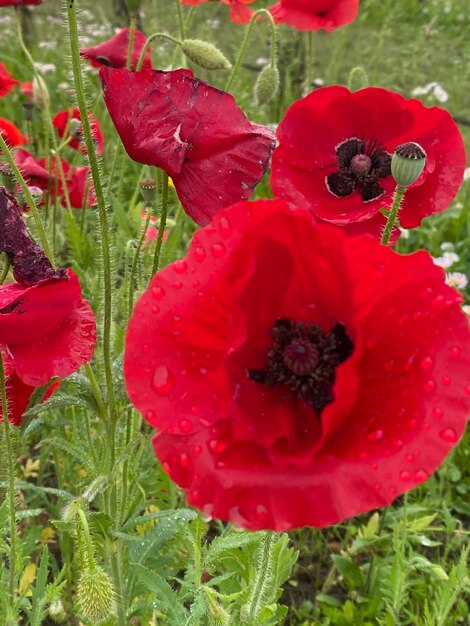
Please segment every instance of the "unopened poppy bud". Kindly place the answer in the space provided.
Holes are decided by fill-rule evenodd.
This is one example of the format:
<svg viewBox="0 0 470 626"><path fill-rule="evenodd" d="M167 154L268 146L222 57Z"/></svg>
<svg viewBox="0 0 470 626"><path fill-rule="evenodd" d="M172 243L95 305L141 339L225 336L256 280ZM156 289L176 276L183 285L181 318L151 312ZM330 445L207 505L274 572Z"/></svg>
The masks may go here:
<svg viewBox="0 0 470 626"><path fill-rule="evenodd" d="M52 601L50 605L49 604L48 614L52 621L59 623L63 622L67 618L66 614L62 600L60 598Z"/></svg>
<svg viewBox="0 0 470 626"><path fill-rule="evenodd" d="M100 566L96 566L92 569L87 569L82 572L78 581L77 590L76 604L79 616L83 621L91 626L98 625L108 620L115 615L116 608L114 587L108 574Z"/></svg>
<svg viewBox="0 0 470 626"><path fill-rule="evenodd" d="M16 179L14 174L10 166L6 163L1 165L0 166L0 172L2 183L7 190L7 191L12 192L14 191L16 183Z"/></svg>
<svg viewBox="0 0 470 626"><path fill-rule="evenodd" d="M69 126L70 134L72 138L78 140L76 141L81 141L83 138L82 126L81 121L75 118L71 118L69 122Z"/></svg>
<svg viewBox="0 0 470 626"><path fill-rule="evenodd" d="M221 51L212 44L203 40L195 39L187 39L182 42L181 46L184 53L189 59L198 65L208 70L225 69L231 69L231 64Z"/></svg>
<svg viewBox="0 0 470 626"><path fill-rule="evenodd" d="M258 105L262 105L268 103L274 98L278 91L280 81L278 68L274 66L269 65L262 70L259 75L255 85L255 97Z"/></svg>
<svg viewBox="0 0 470 626"><path fill-rule="evenodd" d="M35 104L33 102L29 100L27 100L22 105L26 121L32 121L32 116Z"/></svg>
<svg viewBox="0 0 470 626"><path fill-rule="evenodd" d="M63 522L73 522L77 516L78 510L85 510L86 506L86 501L81 497L80 497L74 499L63 507L61 515Z"/></svg>
<svg viewBox="0 0 470 626"><path fill-rule="evenodd" d="M396 147L391 162L391 169L392 175L399 186L406 187L415 182L420 176L424 169L426 161L426 153L420 145L414 142L407 142Z"/></svg>
<svg viewBox="0 0 470 626"><path fill-rule="evenodd" d="M146 204L152 204L155 199L156 195L157 183L154 179L144 179L140 184L140 188L142 196Z"/></svg>
<svg viewBox="0 0 470 626"><path fill-rule="evenodd" d="M48 108L50 101L49 93L45 83L41 76L37 75L33 80L32 84L33 86L33 90L34 100L37 106L41 109Z"/></svg>
<svg viewBox="0 0 470 626"><path fill-rule="evenodd" d="M127 0L128 9L131 14L136 14L139 10L141 2L141 0Z"/></svg>

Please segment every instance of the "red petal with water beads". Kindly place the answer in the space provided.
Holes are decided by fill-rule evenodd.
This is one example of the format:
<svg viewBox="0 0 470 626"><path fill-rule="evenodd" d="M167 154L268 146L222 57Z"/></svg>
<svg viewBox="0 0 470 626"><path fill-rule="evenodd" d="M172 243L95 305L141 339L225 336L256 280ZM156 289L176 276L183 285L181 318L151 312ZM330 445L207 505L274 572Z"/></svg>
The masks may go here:
<svg viewBox="0 0 470 626"><path fill-rule="evenodd" d="M338 176L341 147L348 141L364 142L370 154L392 154L396 146L409 141L417 142L423 147L428 156L424 172L407 192L399 216L400 223L407 228L417 227L426 215L445 210L454 198L462 181L466 161L463 141L457 126L448 112L437 107L427 108L419 100L407 99L386 89L370 88L352 93L345 88L333 86L319 89L293 104L288 110L277 131L279 145L273 156L271 183L276 196L288 202L292 207L308 209L318 218L341 226L361 222L366 229L368 220L376 217L382 207L390 207L395 184L392 177L381 172L374 181L383 192L365 201L359 190L364 182L371 189L368 178L362 179L352 176L347 162L342 169L343 184L359 182L359 186L348 194L344 189L335 194L328 183L334 175ZM375 222L370 222L372 235L376 230Z"/></svg>
<svg viewBox="0 0 470 626"><path fill-rule="evenodd" d="M72 119L81 122L81 117L78 108L62 111L54 116L52 123L57 130L58 136L62 138L66 133L70 134L69 124ZM92 136L96 147L97 154L101 154L104 149L104 138L99 121L89 113L89 118ZM80 150L86 155L86 147L82 135L81 126L76 137L72 138L68 145L75 150Z"/></svg>
<svg viewBox="0 0 470 626"><path fill-rule="evenodd" d="M0 343L5 345L16 372L23 382L32 386L39 386L48 382L52 376L66 377L92 358L96 338L95 317L88 303L82 299L80 287L77 276L69 269L66 279L47 279L30 286L14 283L0 287Z"/></svg>
<svg viewBox="0 0 470 626"><path fill-rule="evenodd" d="M20 82L14 79L12 75L8 71L4 64L0 63L0 98L4 97L13 90L16 86L20 84Z"/></svg>
<svg viewBox="0 0 470 626"><path fill-rule="evenodd" d="M28 138L22 134L15 124L9 120L4 118L0 118L0 133L7 144L11 148L19 146L24 144L28 142Z"/></svg>
<svg viewBox="0 0 470 626"><path fill-rule="evenodd" d="M109 66L116 68L122 68L126 67L129 42L130 28L124 28L108 40L96 46L80 49L80 55L84 58L90 60L93 67ZM143 33L136 29L134 35L134 39L132 55L132 67L135 69L139 60L142 50L147 40ZM146 52L144 57L142 69L151 69L152 65L150 46Z"/></svg>
<svg viewBox="0 0 470 626"><path fill-rule="evenodd" d="M125 357L125 379L130 398L149 423L161 431L154 439L155 452L173 479L186 489L189 502L209 514L252 529L269 528L280 530L306 525L325 526L389 503L431 474L463 434L470 405L470 333L459 295L445 284L443 273L424 252L402 257L368 237L347 237L337 228L315 225L308 211L289 211L280 201L241 203L217 214L210 226L197 232L186 257L159 272L138 302L128 328ZM329 330L340 323L355 347L351 355L336 367L331 399L319 414L284 384L264 384L250 374L264 369L272 340L273 325L283 318Z"/></svg>
<svg viewBox="0 0 470 626"><path fill-rule="evenodd" d="M100 72L106 105L128 153L136 161L164 169L172 178L183 208L200 225L207 224L217 211L249 196L266 171L274 145L274 135L265 127L251 123L237 106L231 95L216 89L197 79L187 69L169 72L145 71L135 73L103 67Z"/></svg>
<svg viewBox="0 0 470 626"><path fill-rule="evenodd" d="M224 4L228 5L230 8L230 18L234 23L247 24L250 20L253 14L253 10L245 5L250 4L255 0L219 0ZM197 5L202 4L210 0L181 0L182 4Z"/></svg>
<svg viewBox="0 0 470 626"><path fill-rule="evenodd" d="M285 24L301 31L316 31L322 29L328 32L332 31L341 26L351 23L356 19L359 8L359 0L281 0L269 9L277 23Z"/></svg>

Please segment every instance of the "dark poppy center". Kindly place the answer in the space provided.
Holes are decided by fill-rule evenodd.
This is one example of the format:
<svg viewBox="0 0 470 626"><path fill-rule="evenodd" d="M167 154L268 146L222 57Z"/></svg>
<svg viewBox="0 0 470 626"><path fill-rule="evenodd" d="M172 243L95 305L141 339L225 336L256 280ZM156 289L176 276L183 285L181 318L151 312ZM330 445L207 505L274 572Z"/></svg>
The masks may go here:
<svg viewBox="0 0 470 626"><path fill-rule="evenodd" d="M343 324L337 322L328 333L318 324L311 322L295 322L286 318L282 318L276 321L272 329L272 341L263 370L248 369L248 377L252 380L269 386L283 384L293 391L299 399L305 402L319 415L326 405L333 401L332 390L336 368L353 353L353 342L347 334Z"/></svg>
<svg viewBox="0 0 470 626"><path fill-rule="evenodd" d="M391 155L375 140L366 141L353 137L342 142L336 148L336 154L338 170L326 177L326 183L330 192L337 197L346 197L356 192L360 193L363 201L373 200L385 193L379 181L391 175Z"/></svg>

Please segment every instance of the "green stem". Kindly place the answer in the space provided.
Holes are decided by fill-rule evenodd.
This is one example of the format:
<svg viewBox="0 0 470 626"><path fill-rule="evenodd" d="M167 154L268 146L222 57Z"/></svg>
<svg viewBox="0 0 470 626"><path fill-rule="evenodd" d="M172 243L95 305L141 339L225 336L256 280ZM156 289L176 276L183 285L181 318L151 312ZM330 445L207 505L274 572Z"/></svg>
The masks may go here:
<svg viewBox="0 0 470 626"><path fill-rule="evenodd" d="M181 40L184 41L185 37L185 24L180 0L175 0L176 7L178 18L179 27Z"/></svg>
<svg viewBox="0 0 470 626"><path fill-rule="evenodd" d="M138 241L133 259L128 286L128 319L131 316L134 302L134 292L135 286L134 286L136 271L140 253L149 225L152 212L152 204L148 203L146 207L146 216L142 231Z"/></svg>
<svg viewBox="0 0 470 626"><path fill-rule="evenodd" d="M169 178L167 173L163 171L163 181L161 197L161 210L159 226L159 230L156 243L152 272L152 276L156 274L159 268L162 244L166 225L168 206L168 184Z"/></svg>
<svg viewBox="0 0 470 626"><path fill-rule="evenodd" d="M75 0L67 0L67 11L72 63L77 101L81 119L83 133L95 189L98 211L100 234L102 246L104 295L103 346L104 364L110 415L111 419L115 420L115 398L112 375L111 346L112 294L111 259L107 212L101 179L89 120L79 54L78 27L75 6ZM110 442L113 447L114 442Z"/></svg>
<svg viewBox="0 0 470 626"><path fill-rule="evenodd" d="M142 49L136 69L136 71L141 71L146 52L150 45L153 40L159 37L166 39L180 46L182 42L167 33L157 32L149 36Z"/></svg>
<svg viewBox="0 0 470 626"><path fill-rule="evenodd" d="M129 40L127 54L126 65L126 69L131 70L132 68L132 55L134 43L136 27L136 15L133 13L130 18L129 33Z"/></svg>
<svg viewBox="0 0 470 626"><path fill-rule="evenodd" d="M202 518L199 511L196 520L196 527L194 547L195 547L194 556L194 584L196 588L200 587L202 570L201 565L201 552L202 530Z"/></svg>
<svg viewBox="0 0 470 626"><path fill-rule="evenodd" d="M388 245L397 217L402 200L406 191L406 187L401 186L397 184L395 191L393 199L393 203L388 216L386 225L382 236L381 243L383 245Z"/></svg>
<svg viewBox="0 0 470 626"><path fill-rule="evenodd" d="M89 380L92 390L99 412L100 417L106 422L108 418L106 406L105 405L98 385L92 368L89 362L83 366Z"/></svg>
<svg viewBox="0 0 470 626"><path fill-rule="evenodd" d="M94 549L90 533L87 519L85 514L82 509L78 508L77 511L78 516L79 516L85 539L86 546L87 552L87 566L89 567L90 571L94 571L95 567Z"/></svg>
<svg viewBox="0 0 470 626"><path fill-rule="evenodd" d="M51 264L53 264L53 257L47 238L44 226L33 198L25 181L14 160L14 158L1 133L0 134L0 149L14 174L21 188L22 192L31 211L42 247Z"/></svg>
<svg viewBox="0 0 470 626"><path fill-rule="evenodd" d="M307 31L306 36L307 36L306 55L306 69L305 82L304 89L306 94L310 93L313 89L314 67L314 46L313 31Z"/></svg>
<svg viewBox="0 0 470 626"><path fill-rule="evenodd" d="M5 281L8 275L8 274L10 267L10 261L9 257L5 253L4 258L4 266L2 271L0 275L0 285L2 285Z"/></svg>
<svg viewBox="0 0 470 626"><path fill-rule="evenodd" d="M9 500L10 532L10 560L9 583L9 591L12 601L15 597L16 585L16 522L15 499L15 489L14 460L10 429L11 427L8 415L8 403L6 393L6 383L2 352L0 348L0 378L1 400L2 414L4 426L4 432L6 448L6 455L9 485L8 494Z"/></svg>
<svg viewBox="0 0 470 626"><path fill-rule="evenodd" d="M251 33L258 16L264 15L270 21L271 29L275 31L276 27L274 20L270 12L265 9L260 9L255 11L251 18L246 30L245 35L236 60L231 73L224 89L225 91L229 91L238 72L244 58Z"/></svg>
<svg viewBox="0 0 470 626"><path fill-rule="evenodd" d="M263 589L269 582L269 573L272 562L272 556L271 552L274 545L276 534L271 531L266 531L261 540L261 550L259 571L257 573L253 590L251 594L252 600L250 604L249 615L246 621L250 624L254 624L258 623L259 614L262 607L259 604L263 596Z"/></svg>

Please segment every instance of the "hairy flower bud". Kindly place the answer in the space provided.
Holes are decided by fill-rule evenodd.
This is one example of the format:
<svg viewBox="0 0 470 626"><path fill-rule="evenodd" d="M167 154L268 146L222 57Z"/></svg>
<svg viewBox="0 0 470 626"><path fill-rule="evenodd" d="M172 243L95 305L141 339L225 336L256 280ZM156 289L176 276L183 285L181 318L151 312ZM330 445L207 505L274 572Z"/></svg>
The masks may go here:
<svg viewBox="0 0 470 626"><path fill-rule="evenodd" d="M41 76L37 75L32 82L33 88L34 100L37 106L41 109L48 107L50 102L49 92L47 87L44 81Z"/></svg>
<svg viewBox="0 0 470 626"><path fill-rule="evenodd" d="M63 622L67 617L62 600L58 598L53 600L49 606L48 611L48 615L53 622L59 623Z"/></svg>
<svg viewBox="0 0 470 626"><path fill-rule="evenodd" d="M181 44L182 50L189 59L201 67L208 70L225 69L231 69L231 64L221 51L212 44L203 40L195 39L186 39Z"/></svg>
<svg viewBox="0 0 470 626"><path fill-rule="evenodd" d="M417 180L423 171L426 163L426 153L420 145L414 142L407 142L396 147L391 162L391 169L392 175L398 185L405 187L409 186Z"/></svg>
<svg viewBox="0 0 470 626"><path fill-rule="evenodd" d="M271 101L276 95L278 91L280 82L278 68L274 66L269 65L262 70L259 75L255 85L255 94L256 102L259 106L265 104Z"/></svg>
<svg viewBox="0 0 470 626"><path fill-rule="evenodd" d="M100 624L112 617L115 613L115 594L112 582L108 574L100 566L95 566L94 568L85 570L81 573L77 588L76 606L81 619L92 626Z"/></svg>

